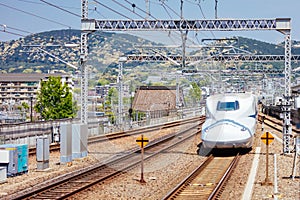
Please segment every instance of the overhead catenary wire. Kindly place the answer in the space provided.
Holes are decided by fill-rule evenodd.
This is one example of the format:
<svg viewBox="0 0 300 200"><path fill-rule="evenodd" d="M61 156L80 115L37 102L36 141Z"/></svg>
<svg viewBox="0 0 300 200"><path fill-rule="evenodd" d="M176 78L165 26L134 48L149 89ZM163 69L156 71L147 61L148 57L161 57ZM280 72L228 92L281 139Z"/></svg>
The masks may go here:
<svg viewBox="0 0 300 200"><path fill-rule="evenodd" d="M183 20L186 20L183 18L183 14L182 16L177 13L176 11L166 4L165 3L163 0L160 5L162 6L169 16L171 18L172 18L170 14L166 8L167 7L169 9L179 17ZM195 45L196 45L196 42L189 37L187 35L187 40L191 43ZM180 33L174 32L179 35L181 36L179 37L182 37ZM166 6L166 7L164 6L165 4Z"/></svg>
<svg viewBox="0 0 300 200"><path fill-rule="evenodd" d="M57 24L70 28L71 28L70 26L56 21L49 19L46 18L32 13L26 11L10 6L6 5L2 3L0 3L0 6L3 6L17 11L33 16L38 18L41 19Z"/></svg>
<svg viewBox="0 0 300 200"><path fill-rule="evenodd" d="M9 26L8 26L5 24L0 24L0 26L4 27L6 30L6 28L21 32L32 34L34 33L21 29L17 28L16 28Z"/></svg>
<svg viewBox="0 0 300 200"><path fill-rule="evenodd" d="M39 0L45 3L46 4L61 10L68 13L73 15L77 17L80 17L81 19L81 15L74 13L65 9L61 7L48 2L44 0Z"/></svg>
<svg viewBox="0 0 300 200"><path fill-rule="evenodd" d="M15 1L19 1L27 3L37 4L41 5L45 5L45 3L38 2L34 1L26 0L17 0ZM58 6L62 8L72 9L81 10L81 8L79 7L63 6Z"/></svg>
<svg viewBox="0 0 300 200"><path fill-rule="evenodd" d="M14 35L23 37L27 37L26 36L21 34L9 31L5 30L0 30L2 32Z"/></svg>
<svg viewBox="0 0 300 200"><path fill-rule="evenodd" d="M96 13L103 18L108 18L105 16L97 10L97 9L96 5L94 9L91 9L92 11L91 15L92 14L95 12Z"/></svg>
<svg viewBox="0 0 300 200"><path fill-rule="evenodd" d="M206 19L206 18L201 5L200 2L200 0L198 2L198 3L193 2L190 0L185 0L188 2L194 5L197 5L201 13L203 18ZM212 33L213 38L216 38L215 34L212 32L214 31L210 31L211 35ZM201 32L204 36L209 37L207 35Z"/></svg>
<svg viewBox="0 0 300 200"><path fill-rule="evenodd" d="M140 11L146 14L147 14L152 18L156 20L159 20L150 13L148 13L142 9L135 5L135 8ZM168 32L168 35L171 40L175 45L176 43L170 36L170 32ZM131 7L132 5L132 3L127 0L123 0L130 5ZM143 17L137 14L137 13L132 11L132 10L129 9L131 12L141 17ZM137 33L134 34L139 35ZM97 2L96 0L95 2Z"/></svg>
<svg viewBox="0 0 300 200"><path fill-rule="evenodd" d="M93 1L100 5L117 14L127 19L133 20L132 19L125 15L119 12L114 9L110 8L112 7L106 6L105 4L98 2L100 1L95 0Z"/></svg>
<svg viewBox="0 0 300 200"><path fill-rule="evenodd" d="M124 5L120 3L115 0L111 0L114 2L125 9L131 12L133 11ZM133 13L142 18L144 17L135 12L133 12Z"/></svg>
<svg viewBox="0 0 300 200"><path fill-rule="evenodd" d="M161 4L161 5L164 9L166 13L167 13L170 18L172 18L171 14L169 13L167 9L164 5L165 4Z"/></svg>
<svg viewBox="0 0 300 200"><path fill-rule="evenodd" d="M190 0L186 0L187 2L193 4L193 5L197 5L199 8L202 15L205 20L206 18L204 14L203 10L200 4L200 0L198 3L193 2Z"/></svg>
<svg viewBox="0 0 300 200"><path fill-rule="evenodd" d="M19 1L28 3L37 4L43 5L44 4L39 2L27 0L16 0Z"/></svg>
<svg viewBox="0 0 300 200"><path fill-rule="evenodd" d="M150 17L151 17L156 20L159 20L156 18L152 15L150 14L152 13L149 13L146 11L142 9L135 5L135 9L136 7L137 9ZM127 0L123 0L126 2L131 5L133 4Z"/></svg>
<svg viewBox="0 0 300 200"><path fill-rule="evenodd" d="M162 5L164 5L169 9L176 15L181 18L181 15L179 14L173 9L169 6L163 2L162 1Z"/></svg>

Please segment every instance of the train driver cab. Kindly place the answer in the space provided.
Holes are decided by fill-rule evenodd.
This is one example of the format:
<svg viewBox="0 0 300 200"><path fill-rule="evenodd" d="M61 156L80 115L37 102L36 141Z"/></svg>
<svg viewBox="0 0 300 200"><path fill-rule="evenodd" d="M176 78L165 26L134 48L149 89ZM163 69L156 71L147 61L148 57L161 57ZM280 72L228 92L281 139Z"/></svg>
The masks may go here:
<svg viewBox="0 0 300 200"><path fill-rule="evenodd" d="M230 102L224 102L218 101L217 106L217 111L234 111L239 109L239 103L238 101Z"/></svg>

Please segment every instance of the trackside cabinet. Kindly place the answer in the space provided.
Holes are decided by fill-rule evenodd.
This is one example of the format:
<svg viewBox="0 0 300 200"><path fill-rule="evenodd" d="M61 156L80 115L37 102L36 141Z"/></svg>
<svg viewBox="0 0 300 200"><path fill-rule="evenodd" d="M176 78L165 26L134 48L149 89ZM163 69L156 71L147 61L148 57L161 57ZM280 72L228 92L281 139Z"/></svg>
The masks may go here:
<svg viewBox="0 0 300 200"><path fill-rule="evenodd" d="M0 150L0 183L2 183L6 182L7 176L7 172L9 161L9 153L11 153L7 150Z"/></svg>
<svg viewBox="0 0 300 200"><path fill-rule="evenodd" d="M8 158L9 162L7 163L2 163L0 160L0 165L2 166L6 166L7 168L7 174L8 176L12 176L16 175L20 173L23 173L28 171L28 145L26 144L3 144L5 145L0 145L0 150L3 150L8 152L9 160Z"/></svg>
<svg viewBox="0 0 300 200"><path fill-rule="evenodd" d="M20 173L27 172L28 170L28 145L26 144L19 144L18 146L17 144L18 158L18 173Z"/></svg>
<svg viewBox="0 0 300 200"><path fill-rule="evenodd" d="M46 137L42 137L44 138L37 138L36 141L36 154L37 168L38 170L42 170L48 168L49 168L49 139Z"/></svg>
<svg viewBox="0 0 300 200"><path fill-rule="evenodd" d="M3 183L5 183L7 178L7 171L6 173L7 169L6 167L0 167L0 184Z"/></svg>

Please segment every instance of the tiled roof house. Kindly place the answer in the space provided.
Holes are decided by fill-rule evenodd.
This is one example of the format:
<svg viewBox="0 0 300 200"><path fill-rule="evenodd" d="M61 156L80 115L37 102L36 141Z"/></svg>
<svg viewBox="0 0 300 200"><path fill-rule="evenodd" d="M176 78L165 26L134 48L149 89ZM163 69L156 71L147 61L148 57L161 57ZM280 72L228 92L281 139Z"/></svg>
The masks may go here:
<svg viewBox="0 0 300 200"><path fill-rule="evenodd" d="M166 110L176 110L176 86L142 86L138 88L134 97L133 103L132 108L133 106L133 110L144 112L148 112ZM179 91L179 101L182 106L183 104L183 95L182 91Z"/></svg>

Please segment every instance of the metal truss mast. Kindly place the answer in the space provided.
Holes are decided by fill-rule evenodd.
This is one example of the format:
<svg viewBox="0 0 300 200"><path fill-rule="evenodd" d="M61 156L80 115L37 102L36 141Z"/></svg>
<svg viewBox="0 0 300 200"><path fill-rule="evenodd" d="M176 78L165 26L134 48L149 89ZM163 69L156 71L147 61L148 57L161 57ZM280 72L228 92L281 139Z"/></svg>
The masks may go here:
<svg viewBox="0 0 300 200"><path fill-rule="evenodd" d="M231 55L221 54L223 55L209 56L186 56L187 65L188 64L192 62L202 61L206 62L217 61L229 62L234 61L257 62L284 62L285 60L285 55ZM173 61L178 62L182 61L182 56L178 55L170 55L166 56L160 55L152 55L144 54L138 55L134 54L136 55L127 55L127 60L130 61L147 61L162 62ZM291 61L300 61L300 55L294 55L292 56L291 57Z"/></svg>
<svg viewBox="0 0 300 200"><path fill-rule="evenodd" d="M187 31L191 30L198 31L234 31L275 30L285 34L285 53L284 57L285 63L285 93L284 95L285 99L284 103L285 105L284 116L283 141L284 139L283 150L284 153L291 153L291 147L292 140L291 135L291 115L290 113L291 97L291 35L290 37L291 27L290 18L262 19L217 19L187 20L183 19L173 20L150 20L146 19L138 20L106 20L88 19L88 0L81 0L82 6L81 31L81 58L83 58L82 71L82 79L83 77L82 85L82 109L81 120L86 123L86 112L87 97L86 84L87 74L85 70L84 62L86 61L87 53L87 32L98 31L144 31Z"/></svg>
<svg viewBox="0 0 300 200"><path fill-rule="evenodd" d="M104 20L88 19L82 20L82 30L91 31L97 30L108 31L123 31L130 30L147 31L151 30L156 31L161 31L165 30L168 31L172 30L185 31L191 30L198 31L230 31L253 30L290 30L290 18L282 18L280 19L219 19L205 20L207 19L199 20L187 20L183 19L175 20Z"/></svg>
<svg viewBox="0 0 300 200"><path fill-rule="evenodd" d="M87 105L88 85L88 73L87 69L86 64L88 53L88 31L81 30L81 37L80 54L81 74L81 118L81 123L86 124L87 124L87 117L88 119L87 112ZM88 19L88 0L83 0L81 1L82 5L82 14L81 19L82 21Z"/></svg>

